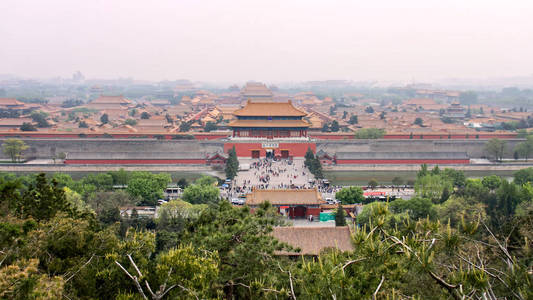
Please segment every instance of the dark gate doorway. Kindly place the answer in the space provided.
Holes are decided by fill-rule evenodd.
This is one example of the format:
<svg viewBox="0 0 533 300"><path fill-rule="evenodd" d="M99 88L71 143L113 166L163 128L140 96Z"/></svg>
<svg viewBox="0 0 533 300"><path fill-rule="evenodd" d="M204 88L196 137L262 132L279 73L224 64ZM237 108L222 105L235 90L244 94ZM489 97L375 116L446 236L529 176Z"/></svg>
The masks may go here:
<svg viewBox="0 0 533 300"><path fill-rule="evenodd" d="M289 213L291 218L305 218L306 216L306 207L302 206L299 206L295 207L291 207Z"/></svg>
<svg viewBox="0 0 533 300"><path fill-rule="evenodd" d="M289 150L281 150L281 157L285 159L289 158Z"/></svg>
<svg viewBox="0 0 533 300"><path fill-rule="evenodd" d="M252 158L260 158L260 151L258 150L252 150Z"/></svg>
<svg viewBox="0 0 533 300"><path fill-rule="evenodd" d="M267 149L266 152L266 158L273 159L275 155L274 154L274 150L272 149Z"/></svg>

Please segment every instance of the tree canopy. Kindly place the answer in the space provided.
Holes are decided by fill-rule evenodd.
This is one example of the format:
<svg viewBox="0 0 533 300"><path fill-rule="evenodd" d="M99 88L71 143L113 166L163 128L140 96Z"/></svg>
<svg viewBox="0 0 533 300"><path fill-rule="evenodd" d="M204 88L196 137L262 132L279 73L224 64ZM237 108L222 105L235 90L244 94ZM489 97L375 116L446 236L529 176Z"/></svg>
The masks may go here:
<svg viewBox="0 0 533 300"><path fill-rule="evenodd" d="M13 138L8 138L10 139L5 140L3 144L2 145L2 149L3 153L10 157L13 163L21 160L23 152L29 148L29 146L25 144L22 140Z"/></svg>
<svg viewBox="0 0 533 300"><path fill-rule="evenodd" d="M363 191L360 187L352 186L350 187L342 188L341 190L337 192L335 196L337 200L341 201L342 204L347 204L362 203L364 200Z"/></svg>

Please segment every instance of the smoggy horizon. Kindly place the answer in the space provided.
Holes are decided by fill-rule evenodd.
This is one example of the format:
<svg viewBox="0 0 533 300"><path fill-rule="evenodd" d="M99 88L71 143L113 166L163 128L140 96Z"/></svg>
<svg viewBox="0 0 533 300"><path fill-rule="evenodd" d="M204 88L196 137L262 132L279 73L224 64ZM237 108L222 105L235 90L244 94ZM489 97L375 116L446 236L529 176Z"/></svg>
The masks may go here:
<svg viewBox="0 0 533 300"><path fill-rule="evenodd" d="M526 1L464 1L453 0L444 2L421 0L399 1L278 1L158 1L154 4L143 1L78 1L56 0L47 1L5 0L0 3L0 39L3 45L0 49L0 74L12 74L24 77L48 78L58 76L69 77L78 69L88 78L131 78L153 81L185 79L210 82L244 82L250 80L270 82L289 82L336 79L362 81L377 80L381 81L428 82L451 78L489 78L531 76L533 72L533 39L529 38L533 30L533 3Z"/></svg>

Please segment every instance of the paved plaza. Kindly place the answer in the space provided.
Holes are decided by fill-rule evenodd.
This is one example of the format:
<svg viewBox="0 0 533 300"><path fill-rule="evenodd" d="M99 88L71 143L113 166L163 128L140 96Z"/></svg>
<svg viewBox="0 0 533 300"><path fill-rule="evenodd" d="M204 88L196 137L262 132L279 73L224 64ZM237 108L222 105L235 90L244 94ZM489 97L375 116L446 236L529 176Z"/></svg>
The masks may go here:
<svg viewBox="0 0 533 300"><path fill-rule="evenodd" d="M269 159L239 159L239 165L249 165L251 169L244 171L239 171L234 184L236 188L235 192L244 193L251 192L252 188L271 189L283 189L294 188L299 189L306 188L310 188L315 178L304 165L304 159L295 159L290 162L284 159L276 161Z"/></svg>

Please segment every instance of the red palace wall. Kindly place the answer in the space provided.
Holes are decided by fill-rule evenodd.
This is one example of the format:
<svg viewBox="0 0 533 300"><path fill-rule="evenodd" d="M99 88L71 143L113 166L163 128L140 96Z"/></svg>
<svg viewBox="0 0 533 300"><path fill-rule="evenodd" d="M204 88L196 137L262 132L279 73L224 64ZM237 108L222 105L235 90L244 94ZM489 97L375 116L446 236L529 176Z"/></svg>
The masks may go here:
<svg viewBox="0 0 533 300"><path fill-rule="evenodd" d="M39 138L74 138L72 139L81 138L107 138L105 137L122 139L131 138L159 138L169 140L173 139L176 136L186 136L189 134L155 134L151 133L147 134L139 133L125 133L119 134L113 133L108 135L102 134L96 134L92 133L79 135L81 134L63 133L49 133L27 132L0 132L0 137L16 137ZM231 135L229 133L226 134L222 133L213 133L215 134L207 133L192 133L191 135L197 140L212 140L225 138Z"/></svg>
<svg viewBox="0 0 533 300"><path fill-rule="evenodd" d="M20 137L43 138L79 138L83 137L92 138L103 138L111 136L113 138L160 138L169 140L177 136L184 136L191 135L198 140L213 140L225 138L231 136L231 132L223 133L207 133L203 132L183 133L170 134L164 133L113 133L108 135L91 133L80 136L80 134L64 133L50 133L28 132L1 132L0 137ZM469 134L457 134L449 135L445 133L439 135L432 134L428 135L414 134L412 138L409 134L385 134L383 139L425 139L429 140L450 139L489 139L493 138L508 139L516 138L517 134L513 133L489 134L491 133ZM355 139L354 133L340 134L308 133L309 136L321 140L344 140Z"/></svg>
<svg viewBox="0 0 533 300"><path fill-rule="evenodd" d="M347 159L345 160L337 160L337 165L348 164L424 164L422 163L431 164L468 164L470 163L469 159L392 159L370 160L362 160L364 159L359 160L355 159L351 160Z"/></svg>
<svg viewBox="0 0 533 300"><path fill-rule="evenodd" d="M251 154L252 150L260 150L260 157L263 158L266 156L266 149L262 148L263 143L259 142L255 143L230 143L224 143L224 152L227 153L235 145L237 156L240 157L246 157L251 158ZM275 155L279 155L281 152L281 150L289 150L289 156L298 157L303 157L307 151L309 147L316 153L316 143L278 143L279 147L275 149ZM265 143L271 143L271 141L265 141Z"/></svg>
<svg viewBox="0 0 533 300"><path fill-rule="evenodd" d="M116 164L120 165L121 164L206 164L206 160L204 159L175 160L169 159L165 160L147 159L125 159L121 160L115 159L117 160L109 159L67 159L64 164L112 164L110 165Z"/></svg>
<svg viewBox="0 0 533 300"><path fill-rule="evenodd" d="M385 134L383 139L425 139L429 140L450 139L493 139L491 138L509 139L516 138L517 134L515 133L489 134L491 133L469 134L470 135L462 134L454 134L449 136L446 132L441 135L434 135L436 134L426 135L414 134L412 138L411 138L410 134ZM332 134L308 133L313 138L324 140L344 140L355 139L355 134Z"/></svg>

